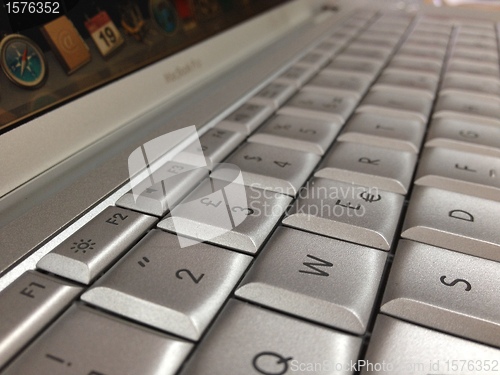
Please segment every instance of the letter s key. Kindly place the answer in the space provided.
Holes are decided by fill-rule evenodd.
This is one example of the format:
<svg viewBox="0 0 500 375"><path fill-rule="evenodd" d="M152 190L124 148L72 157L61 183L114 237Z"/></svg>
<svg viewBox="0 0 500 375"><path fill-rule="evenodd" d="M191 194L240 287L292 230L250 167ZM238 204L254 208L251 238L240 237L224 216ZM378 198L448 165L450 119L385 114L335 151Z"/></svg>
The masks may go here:
<svg viewBox="0 0 500 375"><path fill-rule="evenodd" d="M440 279L441 283L446 286L452 287L459 283L461 283L465 284L465 291L470 291L472 288L471 284L467 281L463 279L456 279L449 283L445 281L446 277L445 275L444 275L440 277Z"/></svg>

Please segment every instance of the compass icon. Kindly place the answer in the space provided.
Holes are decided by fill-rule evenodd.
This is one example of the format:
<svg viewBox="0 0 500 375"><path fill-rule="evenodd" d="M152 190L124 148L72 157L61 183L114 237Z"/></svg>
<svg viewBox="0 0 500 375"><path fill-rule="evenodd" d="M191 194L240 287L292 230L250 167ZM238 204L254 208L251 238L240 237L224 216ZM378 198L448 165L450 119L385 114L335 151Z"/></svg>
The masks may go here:
<svg viewBox="0 0 500 375"><path fill-rule="evenodd" d="M11 34L3 39L0 44L0 66L9 79L17 85L24 88L33 89L40 87L44 84L48 73L46 60L41 49L30 39L24 36L17 34Z"/></svg>

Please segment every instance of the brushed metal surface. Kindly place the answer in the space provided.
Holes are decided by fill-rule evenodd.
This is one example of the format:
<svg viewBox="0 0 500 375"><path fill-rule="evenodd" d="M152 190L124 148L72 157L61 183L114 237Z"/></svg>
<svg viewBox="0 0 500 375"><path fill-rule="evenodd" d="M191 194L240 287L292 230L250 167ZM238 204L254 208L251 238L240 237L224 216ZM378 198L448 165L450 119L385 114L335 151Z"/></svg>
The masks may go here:
<svg viewBox="0 0 500 375"><path fill-rule="evenodd" d="M123 253L128 249L139 239L156 223L157 219L146 215L116 207L109 207L46 255L37 263L37 267L47 271L84 284L90 284L102 271L108 267Z"/></svg>
<svg viewBox="0 0 500 375"><path fill-rule="evenodd" d="M415 186L410 201L402 231L401 237L409 239L491 260L500 261L500 231L498 231L498 224L500 220L500 203L471 196L456 193L434 188Z"/></svg>
<svg viewBox="0 0 500 375"><path fill-rule="evenodd" d="M82 296L82 300L131 319L192 340L198 340L244 272L251 261L251 257L201 243L181 249L176 235L157 230L151 232L129 253L87 291Z"/></svg>
<svg viewBox="0 0 500 375"><path fill-rule="evenodd" d="M415 153L393 150L369 145L346 142L337 142L315 173L315 177L319 177L378 188L384 190L405 195L408 191L418 157Z"/></svg>
<svg viewBox="0 0 500 375"><path fill-rule="evenodd" d="M404 374L424 375L433 374L475 374L497 374L500 358L500 351L491 347L479 344L404 322L379 314L377 319L369 348L365 358L365 364L361 370L361 375L372 374L395 374L399 375Z"/></svg>
<svg viewBox="0 0 500 375"><path fill-rule="evenodd" d="M336 374L350 374L350 371L336 371L333 363L348 363L356 360L361 342L360 338L331 330L292 318L235 300L231 300L210 330L193 357L191 357L181 374L200 375L211 375L230 374L237 375L260 374L283 374L299 371L310 363L329 364L329 370L326 366L320 373L325 375Z"/></svg>
<svg viewBox="0 0 500 375"><path fill-rule="evenodd" d="M427 137L425 147L439 147L489 156L500 158L500 127L491 126L471 121L462 120L455 118L442 117L436 119L431 123Z"/></svg>
<svg viewBox="0 0 500 375"><path fill-rule="evenodd" d="M404 151L418 153L425 131L425 124L421 121L415 119L393 115L390 116L386 115L370 113L355 113L348 122L338 138L339 141L347 141Z"/></svg>
<svg viewBox="0 0 500 375"><path fill-rule="evenodd" d="M229 201L227 205L223 203L219 204L221 188L228 186L227 182L213 179L212 181L206 180L180 204L172 211L173 219L170 215L158 224L159 228L191 238L242 251L251 255L258 251L292 200L290 196L252 187L244 187L243 191L246 196L246 202L239 200ZM243 221L237 225L233 225L231 218L242 213L246 215Z"/></svg>
<svg viewBox="0 0 500 375"><path fill-rule="evenodd" d="M2 373L10 375L61 374L88 374L155 375L159 374L174 375L192 347L193 344L183 340L162 334L146 328L124 321L83 305L78 304L73 306L45 332Z"/></svg>
<svg viewBox="0 0 500 375"><path fill-rule="evenodd" d="M415 181L416 185L428 186L456 192L463 194L496 201L500 203L500 158L438 147L424 148L419 163L419 167L416 174Z"/></svg>
<svg viewBox="0 0 500 375"><path fill-rule="evenodd" d="M313 321L362 335L366 330L368 321L378 289L386 257L384 252L280 226L266 245L234 294L239 297Z"/></svg>
<svg viewBox="0 0 500 375"><path fill-rule="evenodd" d="M0 294L0 335L0 369L9 360L72 302L83 289L79 286L63 281L38 272L28 271L20 277Z"/></svg>
<svg viewBox="0 0 500 375"><path fill-rule="evenodd" d="M125 183L128 177L127 159L130 153L145 142L169 131L193 124L205 126L202 132L214 125L261 89L303 54L312 41L319 42L347 14L331 15L317 22L305 22L311 14L301 13L299 19L305 21L303 25L295 25L292 31L290 24L288 35L278 42L278 38L271 39L274 43L235 68L227 72L221 82L214 83L206 79L201 82L206 86L189 95L189 100L183 100L173 108L168 104L135 119L128 119L120 132L113 133L91 147L83 150L54 169L29 182L21 189L2 198L1 207L4 221L0 230L0 238L2 245L2 256L0 260L0 274L4 274L17 263L48 241L58 232L67 227L72 228L73 221ZM31 164L34 157L27 157L26 162ZM10 149L1 149L11 155ZM257 51L257 46L252 46L251 50ZM291 10L284 8L285 15ZM20 170L17 162L15 171ZM346 9L353 7L347 3ZM23 267L23 271L33 266ZM7 163L2 165L14 166Z"/></svg>
<svg viewBox="0 0 500 375"><path fill-rule="evenodd" d="M283 221L284 225L331 237L348 241L384 250L390 250L403 203L404 197L398 194L358 185L349 184L315 177L307 183L307 188L301 191L298 200L294 202L288 216Z"/></svg>
<svg viewBox="0 0 500 375"><path fill-rule="evenodd" d="M298 191L312 172L320 160L320 156L316 154L263 144L250 142L247 142L228 158L225 162L237 166L241 169L244 183L247 186L274 191L273 192L294 196L298 193ZM211 177L228 181L232 181L232 170L227 168L223 164L212 172Z"/></svg>
<svg viewBox="0 0 500 375"><path fill-rule="evenodd" d="M381 312L429 327L494 346L500 347L500 297L497 292L498 275L500 274L500 263L495 262L403 239L398 246L381 306Z"/></svg>
<svg viewBox="0 0 500 375"><path fill-rule="evenodd" d="M284 115L278 115L265 122L258 131L248 139L248 142L254 142L274 146L284 147L289 149L323 155L332 143L341 127L337 122L303 118Z"/></svg>

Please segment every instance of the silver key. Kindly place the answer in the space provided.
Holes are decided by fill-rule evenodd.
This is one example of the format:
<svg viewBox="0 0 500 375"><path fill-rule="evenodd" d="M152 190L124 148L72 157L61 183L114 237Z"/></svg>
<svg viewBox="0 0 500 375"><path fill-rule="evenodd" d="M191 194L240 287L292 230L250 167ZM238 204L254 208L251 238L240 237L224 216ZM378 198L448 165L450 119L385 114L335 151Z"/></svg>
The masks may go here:
<svg viewBox="0 0 500 375"><path fill-rule="evenodd" d="M412 33L408 38L406 41L412 45L420 46L423 47L428 46L440 48L446 48L448 41L447 39L435 38L430 38L426 36L422 36L417 33Z"/></svg>
<svg viewBox="0 0 500 375"><path fill-rule="evenodd" d="M490 24L489 28L482 27L485 25L481 25L478 27L475 25L461 25L458 31L457 39L466 38L473 38L491 40L495 40L496 36L495 34L496 32L493 24Z"/></svg>
<svg viewBox="0 0 500 375"><path fill-rule="evenodd" d="M198 340L242 275L251 261L251 257L201 243L182 248L176 235L153 230L125 257L80 298L86 302L156 328L193 340Z"/></svg>
<svg viewBox="0 0 500 375"><path fill-rule="evenodd" d="M360 27L355 25L353 25L344 24L341 28L336 31L332 34L332 38L336 40L343 40L347 41L350 40L360 32Z"/></svg>
<svg viewBox="0 0 500 375"><path fill-rule="evenodd" d="M410 241L403 240L399 242L382 303L381 311L387 314L484 343L500 347L500 312L497 307L500 303L500 297L497 292L497 276L500 272L500 263L485 260Z"/></svg>
<svg viewBox="0 0 500 375"><path fill-rule="evenodd" d="M324 41L317 45L314 51L318 51L323 53L327 55L330 59L331 58L338 52L338 50L342 47L343 43L330 39Z"/></svg>
<svg viewBox="0 0 500 375"><path fill-rule="evenodd" d="M115 207L108 207L101 213L55 248L38 262L37 267L50 272L84 284L89 284L102 272L108 267L124 252L129 248L140 238L156 223L157 219L152 217Z"/></svg>
<svg viewBox="0 0 500 375"><path fill-rule="evenodd" d="M438 82L438 78L433 74L420 73L396 70L390 69L386 69L385 71L377 81L378 84L414 89L423 90L434 96Z"/></svg>
<svg viewBox="0 0 500 375"><path fill-rule="evenodd" d="M360 97L365 93L369 86L371 80L366 75L353 73L329 71L327 71L320 73L311 80L303 89L314 89L328 93L332 89L334 90L332 91L341 90L347 91Z"/></svg>
<svg viewBox="0 0 500 375"><path fill-rule="evenodd" d="M319 70L320 69L325 65L326 65L329 60L329 55L318 52L309 52L299 59L297 63L301 65L308 65L312 66L315 70Z"/></svg>
<svg viewBox="0 0 500 375"><path fill-rule="evenodd" d="M347 56L351 56L358 57L365 59L371 59L379 61L386 61L392 49L379 47L375 48L366 47L365 45L353 42L343 51L343 55Z"/></svg>
<svg viewBox="0 0 500 375"><path fill-rule="evenodd" d="M498 121L500 117L500 99L494 96L478 95L460 92L443 92L439 97L434 113L434 116L441 116L452 113L458 113L461 115L465 115L475 117L485 117L488 119L493 119Z"/></svg>
<svg viewBox="0 0 500 375"><path fill-rule="evenodd" d="M0 323L0 368L4 366L7 362L39 332L66 308L78 295L82 291L81 287L54 278L34 271L27 271L0 293L0 315L2 319Z"/></svg>
<svg viewBox="0 0 500 375"><path fill-rule="evenodd" d="M194 356L190 359L181 375L219 375L223 374L242 375L279 374L303 373L307 365L312 363L327 364L322 370L313 372L326 375L337 374L352 374L349 370L335 370L334 363L349 363L356 360L361 343L360 338L327 329L238 301L231 300L203 341Z"/></svg>
<svg viewBox="0 0 500 375"><path fill-rule="evenodd" d="M360 112L354 114L339 136L337 141L347 141L404 151L418 153L425 130L425 124L420 120L409 117L391 115L391 116L379 114L365 113Z"/></svg>
<svg viewBox="0 0 500 375"><path fill-rule="evenodd" d="M488 77L492 76L498 79L499 75L499 69L498 64L494 64L485 62L469 62L457 59L450 59L449 63L447 67L447 73L462 73L483 76Z"/></svg>
<svg viewBox="0 0 500 375"><path fill-rule="evenodd" d="M343 72L348 71L346 72L362 73L367 75L371 79L373 79L383 66L383 62L375 60L369 60L357 57L354 57L341 54L334 59L331 63L324 68L324 71L330 70Z"/></svg>
<svg viewBox="0 0 500 375"><path fill-rule="evenodd" d="M481 94L493 95L500 96L500 80L492 77L485 78L458 73L450 73L445 76L441 89L442 91L447 90L469 91Z"/></svg>
<svg viewBox="0 0 500 375"><path fill-rule="evenodd" d="M414 184L434 187L442 189L493 200L500 201L500 159L498 158L442 148L426 148L422 154Z"/></svg>
<svg viewBox="0 0 500 375"><path fill-rule="evenodd" d="M290 210L290 215L283 220L284 225L331 237L336 238L384 250L390 250L404 199L401 195L362 186L343 183L320 178L314 178L307 184L307 188L300 192L299 197Z"/></svg>
<svg viewBox="0 0 500 375"><path fill-rule="evenodd" d="M254 186L261 189L265 189L292 196L295 196L300 188L309 176L319 161L321 156L315 154L255 143L246 143L229 158L227 159L227 163L237 165L242 171L243 181L246 186ZM213 171L211 175L213 178L220 179L227 181L232 181L233 175L232 169L221 165Z"/></svg>
<svg viewBox="0 0 500 375"><path fill-rule="evenodd" d="M405 56L401 56L397 54L391 61L388 66L388 68L392 68L403 69L411 71L430 73L438 77L441 71L442 63L438 62L434 60L423 58L416 58Z"/></svg>
<svg viewBox="0 0 500 375"><path fill-rule="evenodd" d="M151 176L141 182L131 190L118 199L116 205L159 217L163 216L173 207L191 190L204 178L208 176L208 168L197 168L193 166L175 161L169 161ZM181 153L184 156L194 155L198 156L197 147L198 142L196 142L195 148Z"/></svg>
<svg viewBox="0 0 500 375"><path fill-rule="evenodd" d="M328 94L310 91L301 91L289 100L284 107L277 112L288 115L313 118L330 121L335 121L342 124L352 112L358 101L358 97L345 91L339 91L328 93Z"/></svg>
<svg viewBox="0 0 500 375"><path fill-rule="evenodd" d="M266 86L253 97L249 100L254 103L259 103L273 106L276 109L282 105L287 99L295 93L296 89L295 85L289 84L276 82L272 82Z"/></svg>
<svg viewBox="0 0 500 375"><path fill-rule="evenodd" d="M472 49L485 50L491 50L496 48L496 39L487 39L483 40L474 38L468 38L463 36L459 36L454 45L456 48L461 47Z"/></svg>
<svg viewBox="0 0 500 375"><path fill-rule="evenodd" d="M242 203L239 199L234 199L234 184L228 186L228 183L212 179L206 181L173 210L172 215L158 224L159 228L187 236L251 254L255 254L260 248L263 243L289 205L291 198L285 195L258 189L254 187L245 187L246 201Z"/></svg>
<svg viewBox="0 0 500 375"><path fill-rule="evenodd" d="M420 47L417 45L410 45L409 43L405 43L398 51L399 56L413 57L418 57L435 60L439 62L443 61L445 53L445 50L442 48L424 47Z"/></svg>
<svg viewBox="0 0 500 375"><path fill-rule="evenodd" d="M431 47L438 50L446 51L446 47L450 38L451 27L446 26L446 28L439 30L435 26L430 27L425 25L417 25L413 30L409 37L405 41L403 44L403 47L415 47L420 48ZM419 40L423 40L428 43L421 43L415 42Z"/></svg>
<svg viewBox="0 0 500 375"><path fill-rule="evenodd" d="M498 54L494 52L485 50L472 49L460 47L457 47L453 49L452 58L457 59L462 59L467 61L480 62L485 62L494 64L497 63L498 65Z"/></svg>
<svg viewBox="0 0 500 375"><path fill-rule="evenodd" d="M331 144L339 131L340 127L339 123L313 119L308 119L283 115L277 115L268 121L253 135L247 141L260 143L272 146L278 145L295 150L322 155Z"/></svg>
<svg viewBox="0 0 500 375"><path fill-rule="evenodd" d="M470 196L433 188L415 186L411 198L401 236L405 238L495 261L500 261L500 233L497 228L500 221L500 203Z"/></svg>
<svg viewBox="0 0 500 375"><path fill-rule="evenodd" d="M90 375L102 375L106 374L135 375L139 374L148 375L174 375L192 348L194 344L172 337L129 323L82 305L75 305L69 310L2 373L9 375L36 375L45 374L58 375L79 374Z"/></svg>
<svg viewBox="0 0 500 375"><path fill-rule="evenodd" d="M372 28L368 28L360 35L369 35L378 38L384 38L393 42L393 43L397 43L401 36L400 33L396 33L392 31L383 30L379 28L379 30L376 27Z"/></svg>
<svg viewBox="0 0 500 375"><path fill-rule="evenodd" d="M373 375L377 374L384 375L392 374L396 375L407 374L417 375L444 374L462 375L497 374L500 355L499 350L445 334L404 322L382 315L378 315L374 330L365 360L360 368L362 375ZM487 363L489 369L485 368Z"/></svg>
<svg viewBox="0 0 500 375"><path fill-rule="evenodd" d="M265 105L248 102L244 104L215 126L219 128L231 131L238 132L248 135L254 131L265 119L271 115L274 110L274 107L270 105Z"/></svg>
<svg viewBox="0 0 500 375"><path fill-rule="evenodd" d="M320 323L352 332L356 334L363 334L366 329L385 263L386 254L376 250L292 229L280 227L263 250L236 292L236 296L279 310ZM290 249L294 249L291 257Z"/></svg>
<svg viewBox="0 0 500 375"><path fill-rule="evenodd" d="M298 88L302 86L306 82L316 73L317 69L309 65L302 65L296 64L288 68L284 73L277 77L275 82L291 84Z"/></svg>
<svg viewBox="0 0 500 375"><path fill-rule="evenodd" d="M425 122L426 122L432 105L432 96L412 90L393 88L389 89L375 86L369 92L359 106L357 111L377 111L394 112L407 115L411 115Z"/></svg>
<svg viewBox="0 0 500 375"><path fill-rule="evenodd" d="M200 137L199 142L195 142L188 147L175 158L182 163L188 164L195 158L202 153L204 154L206 165L211 169L216 164L221 162L228 155L242 142L245 137L241 132L233 132L226 130L215 128L210 129ZM171 193L175 186L179 186L179 182L174 186L169 186L167 193ZM184 191L192 190L192 188L185 186Z"/></svg>
<svg viewBox="0 0 500 375"><path fill-rule="evenodd" d="M488 38L495 39L495 31L494 24L489 22L485 24L481 23L479 24L462 24L458 30L458 38L459 38L465 35L475 36L479 38Z"/></svg>
<svg viewBox="0 0 500 375"><path fill-rule="evenodd" d="M470 152L493 157L500 158L500 128L495 126L488 125L484 125L480 123L450 118L443 117L432 120L425 147L442 147L459 151Z"/></svg>
<svg viewBox="0 0 500 375"><path fill-rule="evenodd" d="M373 187L388 191L405 195L408 190L416 163L417 156L413 153L398 151L372 146L347 142L337 142L330 153L315 173L315 177L320 177L361 185Z"/></svg>
<svg viewBox="0 0 500 375"><path fill-rule="evenodd" d="M385 38L380 38L371 36L368 32L368 34L364 34L357 38L356 37L356 42L357 44L361 44L375 46L380 46L391 49L395 47L396 43L392 40L389 40Z"/></svg>

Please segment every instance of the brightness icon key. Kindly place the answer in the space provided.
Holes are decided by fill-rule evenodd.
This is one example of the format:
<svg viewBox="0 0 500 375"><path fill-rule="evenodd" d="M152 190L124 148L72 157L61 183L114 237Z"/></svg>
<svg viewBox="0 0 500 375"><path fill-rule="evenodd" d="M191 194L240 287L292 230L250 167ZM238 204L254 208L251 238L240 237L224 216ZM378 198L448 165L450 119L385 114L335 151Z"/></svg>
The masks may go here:
<svg viewBox="0 0 500 375"><path fill-rule="evenodd" d="M38 262L37 267L83 284L89 284L123 253L139 240L144 234L150 228L156 223L157 219L150 216L117 207L108 207L102 212L67 238L46 255ZM148 262L143 259L142 263Z"/></svg>
<svg viewBox="0 0 500 375"><path fill-rule="evenodd" d="M73 247L72 245L71 250L74 250L75 254L80 252L84 254L89 250L94 250L94 246L97 244L90 239L88 240L81 239L81 240L77 242L73 242Z"/></svg>

